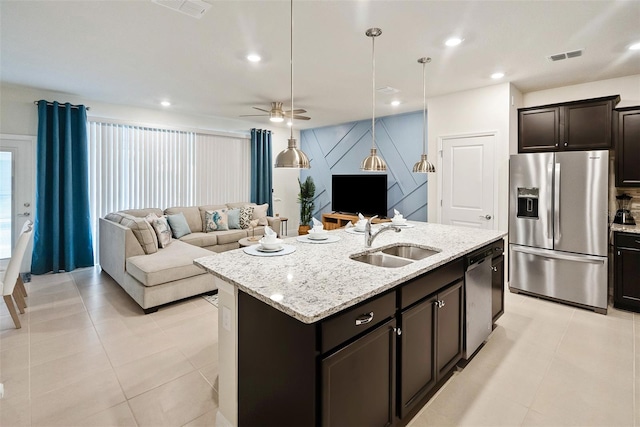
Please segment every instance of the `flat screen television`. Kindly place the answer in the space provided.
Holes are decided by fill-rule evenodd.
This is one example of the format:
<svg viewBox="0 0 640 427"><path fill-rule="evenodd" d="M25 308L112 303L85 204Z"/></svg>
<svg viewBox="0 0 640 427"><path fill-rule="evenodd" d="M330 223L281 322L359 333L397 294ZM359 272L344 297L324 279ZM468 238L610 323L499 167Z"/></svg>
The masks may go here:
<svg viewBox="0 0 640 427"><path fill-rule="evenodd" d="M352 214L361 213L366 216L370 216L377 215L381 218L387 216L387 174L358 174L356 175L332 175L332 210L336 212Z"/></svg>

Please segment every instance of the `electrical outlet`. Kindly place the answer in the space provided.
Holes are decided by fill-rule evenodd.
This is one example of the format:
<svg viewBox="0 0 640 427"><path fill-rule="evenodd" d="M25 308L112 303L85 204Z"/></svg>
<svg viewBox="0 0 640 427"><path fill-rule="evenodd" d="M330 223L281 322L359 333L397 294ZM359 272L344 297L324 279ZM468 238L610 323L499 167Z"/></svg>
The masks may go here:
<svg viewBox="0 0 640 427"><path fill-rule="evenodd" d="M224 330L230 331L231 329L231 311L228 307L224 306L222 308L222 325Z"/></svg>

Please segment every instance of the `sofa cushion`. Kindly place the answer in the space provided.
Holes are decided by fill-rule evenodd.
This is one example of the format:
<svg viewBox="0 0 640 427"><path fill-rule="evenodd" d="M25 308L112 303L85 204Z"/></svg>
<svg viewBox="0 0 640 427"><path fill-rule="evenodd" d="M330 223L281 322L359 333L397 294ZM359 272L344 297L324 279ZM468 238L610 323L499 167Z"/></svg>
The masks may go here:
<svg viewBox="0 0 640 427"><path fill-rule="evenodd" d="M121 211L121 212L137 217L145 217L149 214L154 214L158 216L162 216L163 214L162 209L152 208L145 208L143 209L130 209Z"/></svg>
<svg viewBox="0 0 640 427"><path fill-rule="evenodd" d="M205 217L206 211L212 211L224 209L227 209L227 206L223 204L220 204L216 205L208 205L198 206L200 216L201 224L201 231L205 231L206 233L206 221Z"/></svg>
<svg viewBox="0 0 640 427"><path fill-rule="evenodd" d="M204 247L213 246L217 244L217 232L208 233L202 232L195 232L182 237L180 241L194 245L200 247Z"/></svg>
<svg viewBox="0 0 640 427"><path fill-rule="evenodd" d="M123 226L130 228L146 254L151 254L156 253L158 249L157 242L157 238L155 232L150 223L143 218L133 216L127 214L123 214L120 223Z"/></svg>
<svg viewBox="0 0 640 427"><path fill-rule="evenodd" d="M228 221L227 208L223 209L215 210L205 212L205 224L204 231L208 233L215 231L220 231L229 230Z"/></svg>
<svg viewBox="0 0 640 427"><path fill-rule="evenodd" d="M230 243L236 243L241 239L248 236L246 230L229 230L227 231L219 231L215 232L217 239L217 243L218 245Z"/></svg>
<svg viewBox="0 0 640 427"><path fill-rule="evenodd" d="M188 225L191 232L199 232L203 231L203 221L201 217L198 207L174 207L168 208L164 211L166 215L174 215L179 213L183 213L186 219Z"/></svg>
<svg viewBox="0 0 640 427"><path fill-rule="evenodd" d="M206 256L210 256L211 252L205 249L179 241L174 241L169 247L158 250L155 254L134 256L126 259L126 268L128 273L145 286L155 286L161 284L202 274L207 274L206 271L193 264L194 259Z"/></svg>
<svg viewBox="0 0 640 427"><path fill-rule="evenodd" d="M175 214L166 216L174 238L178 239L192 232L183 213L180 212Z"/></svg>

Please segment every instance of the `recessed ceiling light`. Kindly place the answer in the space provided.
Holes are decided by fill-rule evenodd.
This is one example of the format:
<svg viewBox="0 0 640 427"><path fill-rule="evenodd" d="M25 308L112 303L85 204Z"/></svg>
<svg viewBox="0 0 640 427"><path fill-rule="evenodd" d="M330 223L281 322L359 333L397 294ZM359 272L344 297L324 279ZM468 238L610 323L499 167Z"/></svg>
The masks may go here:
<svg viewBox="0 0 640 427"><path fill-rule="evenodd" d="M161 101L161 103L160 103L163 107L167 107L171 106L171 103L168 101Z"/></svg>
<svg viewBox="0 0 640 427"><path fill-rule="evenodd" d="M505 74L501 72L495 72L497 73L493 73L491 76L492 79L499 79L503 78Z"/></svg>
<svg viewBox="0 0 640 427"><path fill-rule="evenodd" d="M459 45L463 40L463 39L457 37L453 37L446 40L445 45L450 47Z"/></svg>
<svg viewBox="0 0 640 427"><path fill-rule="evenodd" d="M395 107L395 106L399 106L400 105L400 101L396 100L395 100L391 102L391 105Z"/></svg>
<svg viewBox="0 0 640 427"><path fill-rule="evenodd" d="M640 50L640 42L636 42L638 43L635 43L631 45L630 45L628 49L631 50Z"/></svg>
<svg viewBox="0 0 640 427"><path fill-rule="evenodd" d="M261 61L261 57L259 55L255 54L250 54L246 57L248 61L253 62L259 62Z"/></svg>

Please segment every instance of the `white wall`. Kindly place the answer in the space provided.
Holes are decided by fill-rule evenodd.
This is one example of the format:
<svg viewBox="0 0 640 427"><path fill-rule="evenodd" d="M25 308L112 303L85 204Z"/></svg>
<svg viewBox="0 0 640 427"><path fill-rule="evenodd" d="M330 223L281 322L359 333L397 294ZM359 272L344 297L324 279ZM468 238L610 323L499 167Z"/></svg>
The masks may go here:
<svg viewBox="0 0 640 427"><path fill-rule="evenodd" d="M497 179L498 211L493 213L497 220L496 224L498 229L506 231L508 223L508 164L511 133L510 126L513 116L517 111L517 104L511 106L511 95L519 96L517 90L508 83L505 83L428 99L428 131L429 157L432 161L437 160L439 139L446 136L488 132L497 132L497 143L495 149L495 166L497 170ZM429 177L428 202L428 217L431 222L435 222L440 201L437 196L438 181L440 177L440 171Z"/></svg>
<svg viewBox="0 0 640 427"><path fill-rule="evenodd" d="M268 121L256 122L177 113L170 110L153 110L121 105L107 104L71 95L17 86L3 85L0 88L0 133L4 134L36 136L37 132L37 108L33 102L42 99L49 101L69 102L73 104L82 104L90 107L88 118L100 118L165 128L177 128L182 130L227 132L248 135L252 127L273 130L273 157L286 148L290 130L286 127L273 127ZM274 198L274 212L290 219L288 226L290 230L296 229L299 209L297 202L298 187L297 178L300 173L296 170L275 169L273 176ZM294 136L299 139L299 132L295 131ZM275 197L283 201L276 202Z"/></svg>
<svg viewBox="0 0 640 427"><path fill-rule="evenodd" d="M616 107L636 106L640 104L640 74L620 78L597 81L582 84L526 93L523 97L523 103L522 107L527 107L557 103L615 95L620 95L621 101Z"/></svg>

